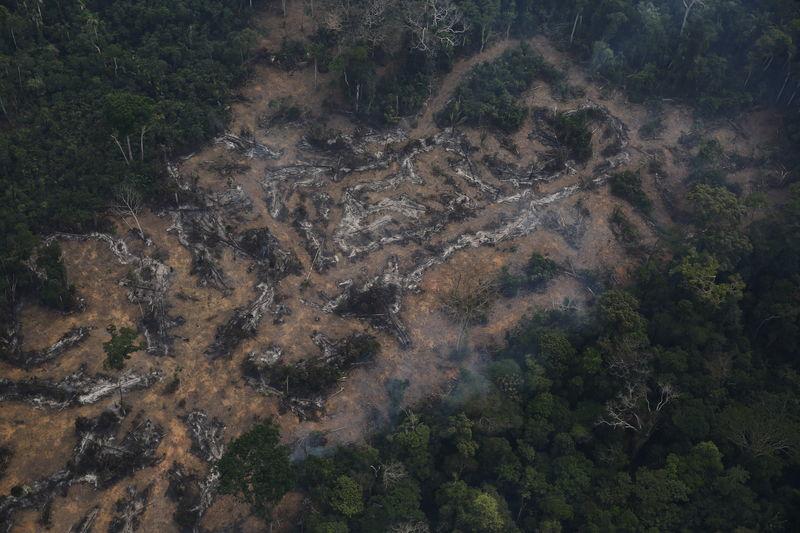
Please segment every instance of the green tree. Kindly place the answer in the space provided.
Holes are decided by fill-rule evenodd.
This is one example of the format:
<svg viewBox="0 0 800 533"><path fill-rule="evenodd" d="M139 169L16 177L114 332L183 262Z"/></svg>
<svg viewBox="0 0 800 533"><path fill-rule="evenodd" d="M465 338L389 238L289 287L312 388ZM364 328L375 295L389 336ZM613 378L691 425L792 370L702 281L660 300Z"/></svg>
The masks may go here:
<svg viewBox="0 0 800 533"><path fill-rule="evenodd" d="M130 354L146 348L143 344L139 344L135 343L138 333L132 328L125 327L118 329L113 325L109 325L107 331L111 335L111 339L103 344L103 348L106 354L106 359L103 365L107 368L117 370L123 370L126 360L130 358Z"/></svg>
<svg viewBox="0 0 800 533"><path fill-rule="evenodd" d="M470 487L460 480L443 484L437 493L436 500L439 507L439 513L443 530L480 533L500 532L508 529L511 522L506 503L498 493L487 486L487 490L481 490Z"/></svg>
<svg viewBox="0 0 800 533"><path fill-rule="evenodd" d="M743 294L744 284L740 276L736 274L729 277L727 281L723 282L719 280L720 264L715 257L708 254L699 253L693 250L683 258L679 264L670 271L671 274L677 274L683 285L697 299L716 308L727 302L740 300Z"/></svg>
<svg viewBox="0 0 800 533"><path fill-rule="evenodd" d="M609 182L612 193L617 196L625 200L638 209L645 213L649 213L652 209L652 203L645 193L642 188L642 180L641 176L638 172L626 171L612 174Z"/></svg>
<svg viewBox="0 0 800 533"><path fill-rule="evenodd" d="M501 5L500 0L486 0L482 1L466 0L461 0L459 4L467 19L476 30L480 47L480 52L483 52L485 46L491 38L494 30L494 26L501 14Z"/></svg>
<svg viewBox="0 0 800 533"><path fill-rule="evenodd" d="M736 196L725 188L699 184L693 188L687 197L691 206L692 220L699 230L697 240L699 249L714 255L723 269L730 270L734 268L742 257L752 250L752 246L742 226L747 210L745 204L739 200Z"/></svg>
<svg viewBox="0 0 800 533"><path fill-rule="evenodd" d="M394 433L388 437L396 454L419 479L425 479L430 473L431 458L429 448L431 433L430 427L417 415L413 413L409 413Z"/></svg>
<svg viewBox="0 0 800 533"><path fill-rule="evenodd" d="M280 443L280 433L277 425L271 419L254 426L245 433L231 442L223 456L216 465L220 475L219 491L223 494L236 495L251 506L258 515L264 517L269 515L273 507L294 484L294 474L289 457L289 448Z"/></svg>
<svg viewBox="0 0 800 533"><path fill-rule="evenodd" d="M362 513L364 509L363 493L362 489L356 481L347 475L340 475L333 483L329 489L329 493L327 499L329 504L334 511L348 518L351 518Z"/></svg>

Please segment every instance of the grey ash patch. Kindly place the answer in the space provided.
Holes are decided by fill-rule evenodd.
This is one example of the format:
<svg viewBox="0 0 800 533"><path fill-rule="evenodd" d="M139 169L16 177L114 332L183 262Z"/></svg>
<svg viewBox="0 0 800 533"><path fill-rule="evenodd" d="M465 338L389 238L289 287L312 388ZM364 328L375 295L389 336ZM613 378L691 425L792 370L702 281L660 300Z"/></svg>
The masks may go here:
<svg viewBox="0 0 800 533"><path fill-rule="evenodd" d="M42 350L28 351L21 350L22 340L19 330L19 324L15 319L11 325L11 331L3 340L0 350L3 362L25 369L30 369L55 360L74 347L79 345L89 337L92 328L87 326L75 327L66 332L60 339L50 346Z"/></svg>
<svg viewBox="0 0 800 533"><path fill-rule="evenodd" d="M61 409L74 406L89 405L109 396L148 388L162 379L161 371L155 370L148 373L140 373L133 371L128 371L117 377L101 374L88 376L84 365L79 370L58 381L36 378L30 378L18 381L0 378L0 402L23 402L38 407L56 408Z"/></svg>
<svg viewBox="0 0 800 533"><path fill-rule="evenodd" d="M235 309L229 319L217 328L213 342L205 351L206 355L213 359L230 357L235 349L246 339L254 337L263 317L273 305L276 295L274 286L262 282L255 288L260 292L250 304Z"/></svg>
<svg viewBox="0 0 800 533"><path fill-rule="evenodd" d="M212 418L202 411L193 411L182 418L189 432L192 443L191 452L204 461L211 463L218 461L224 453L225 445L223 441L225 426L221 421L216 418Z"/></svg>
<svg viewBox="0 0 800 533"><path fill-rule="evenodd" d="M369 334L358 333L333 341L321 333L315 332L311 338L320 350L322 354L289 364L282 359L283 353L279 347L271 347L262 352L253 352L244 360L242 368L246 381L257 390L265 394L274 395L280 398L282 411L292 411L302 420L319 420L324 413L326 400L333 390L352 367L373 360L380 348L376 339Z"/></svg>
<svg viewBox="0 0 800 533"><path fill-rule="evenodd" d="M108 533L132 533L138 530L140 526L142 516L146 509L152 490L152 483L140 490L133 486L127 487L125 496L117 501L114 507L114 516L111 521L108 528Z"/></svg>
<svg viewBox="0 0 800 533"><path fill-rule="evenodd" d="M139 414L130 422L130 429L120 438L119 434L123 420L129 415L125 406L116 406L93 418L78 417L75 422L77 442L65 467L46 478L32 482L19 494L13 494L0 498L0 528L7 532L13 528L15 512L24 509L41 508L57 494L64 492L73 484L88 483L97 488L106 488L143 468L155 465L160 459L156 451L164 435L163 428Z"/></svg>

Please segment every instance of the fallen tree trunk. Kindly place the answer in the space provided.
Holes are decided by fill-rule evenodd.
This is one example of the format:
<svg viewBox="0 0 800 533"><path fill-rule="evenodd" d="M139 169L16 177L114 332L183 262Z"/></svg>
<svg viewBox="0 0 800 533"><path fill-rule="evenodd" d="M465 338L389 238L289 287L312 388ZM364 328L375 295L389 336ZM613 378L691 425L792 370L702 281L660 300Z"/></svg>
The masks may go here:
<svg viewBox="0 0 800 533"><path fill-rule="evenodd" d="M162 373L157 370L143 374L130 371L116 377L100 374L93 376L87 376L84 365L78 371L58 381L34 378L17 381L0 378L0 401L13 401L27 403L34 406L61 409L74 406L93 404L104 398L117 393L123 394L132 391L146 389L162 379Z"/></svg>

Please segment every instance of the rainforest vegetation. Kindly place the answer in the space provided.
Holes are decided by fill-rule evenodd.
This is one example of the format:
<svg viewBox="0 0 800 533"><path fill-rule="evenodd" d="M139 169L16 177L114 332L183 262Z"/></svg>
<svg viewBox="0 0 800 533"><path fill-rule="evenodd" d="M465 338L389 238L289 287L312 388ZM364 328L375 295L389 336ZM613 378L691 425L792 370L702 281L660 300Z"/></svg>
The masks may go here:
<svg viewBox="0 0 800 533"><path fill-rule="evenodd" d="M307 35L285 40L274 56L279 67L332 74L325 109L377 129L412 123L452 65L503 40L545 35L589 71L597 86L623 92L633 103L685 103L703 118L721 121L758 106L779 111L780 144L773 149L787 176L773 208L754 216L766 199L744 193L729 180L730 169L720 163L725 148L718 140L683 139L693 147L685 204L676 210L678 226L661 230L657 246L643 251L636 231L620 208L611 217L616 236L637 252L640 264L627 285L601 280L589 312L539 311L524 318L492 353L486 371L463 371L450 398L409 406L364 444L333 447L293 462L273 420L263 420L231 442L215 463L220 493L235 495L266 518L289 490L300 490L309 500L301 521L308 532L719 531L792 531L800 521L800 186L795 183L800 173L800 3L785 0L317 0L305 10L334 14ZM261 57L251 54L259 38L253 17L261 8L281 17L282 3L262 0L3 0L0 11L0 359L18 348L5 340L24 300L66 313L78 305L56 242L45 239L50 234L113 231L108 214L137 204L155 208L179 186L170 177L168 164L225 132L232 95ZM524 42L471 69L435 117L440 128L473 128L503 136L517 132L532 112L519 97L540 80L566 95L575 93L560 71ZM499 295L512 298L543 290L565 267L539 253L522 257L522 272L502 270L496 282ZM592 155L591 110L547 117L569 160L587 162ZM622 170L609 176L610 193L646 217L654 206L642 187L642 170ZM130 354L140 350L135 329L121 328L104 345L109 369L121 370ZM299 376L310 387L328 389L344 375L316 366L280 367L280 381ZM276 120L295 121L303 111L289 107Z"/></svg>
<svg viewBox="0 0 800 533"><path fill-rule="evenodd" d="M0 3L0 71L0 186L3 207L0 215L0 321L8 325L21 295L30 295L57 309L68 310L74 305L69 283L58 266L60 254L56 245L34 254L37 269L24 266L37 246L37 239L56 231L87 232L109 227L103 216L124 201L126 195L154 202L170 186L164 162L221 132L228 118L225 104L232 85L243 79L255 33L248 27L256 2L245 1L187 0L152 2L143 0L46 2L20 0Z"/></svg>
<svg viewBox="0 0 800 533"><path fill-rule="evenodd" d="M789 201L778 213L747 228L743 226L744 205L725 189L701 186L692 197L696 238L664 249L641 266L631 287L608 289L598 300L590 317L558 312L541 312L526 319L507 336L507 345L495 354L485 376L465 372L450 400L422 405L402 412L395 427L372 437L367 445L339 448L333 454L309 458L296 466L296 483L312 497L314 513L305 518L307 531L418 531L423 523L438 531L614 531L789 530L800 520L798 495L800 416L798 349L800 276L800 187L793 187ZM549 266L534 255L526 271L529 278L513 284L546 283Z"/></svg>
<svg viewBox="0 0 800 533"><path fill-rule="evenodd" d="M0 4L2 79L0 102L0 177L5 208L0 213L2 239L0 292L3 322L9 323L16 303L24 293L60 310L73 306L68 280L58 273L58 250L34 254L34 263L53 275L36 275L26 265L40 237L55 231L84 232L107 227L104 215L129 193L155 202L171 185L163 162L196 146L225 127L227 94L245 75L256 35L249 22L256 8L268 2L197 0L158 3L135 0L108 2L41 2L14 0ZM756 102L788 106L784 135L789 147L800 140L800 120L797 116L798 68L798 5L791 0L682 2L618 0L600 2L504 0L378 0L349 2L326 0L317 7L335 14L335 22L323 25L305 41L286 41L281 56L287 64L312 61L315 69L338 72L342 95L357 117L384 125L417 112L430 92L434 74L448 70L454 58L479 51L490 42L511 36L524 37L540 32L554 37L577 58L587 62L599 81L623 87L635 101L667 97L689 101L705 114L733 113ZM542 65L534 52L524 48L478 68L440 116L443 123L462 123L514 131L527 111L513 100L538 75L554 81L559 73ZM797 164L796 151L786 150L786 158Z"/></svg>

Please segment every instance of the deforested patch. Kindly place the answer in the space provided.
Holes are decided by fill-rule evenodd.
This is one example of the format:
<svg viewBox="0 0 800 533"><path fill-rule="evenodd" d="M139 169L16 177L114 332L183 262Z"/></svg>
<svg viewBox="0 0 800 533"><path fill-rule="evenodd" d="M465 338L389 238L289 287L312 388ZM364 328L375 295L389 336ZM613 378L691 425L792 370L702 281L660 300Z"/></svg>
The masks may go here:
<svg viewBox="0 0 800 533"><path fill-rule="evenodd" d="M217 328L213 342L205 351L206 355L213 359L230 357L243 340L254 337L263 317L270 309L275 301L276 294L274 286L262 282L255 288L260 292L250 304L235 309L229 319Z"/></svg>
<svg viewBox="0 0 800 533"><path fill-rule="evenodd" d="M141 306L142 312L139 327L145 338L147 346L147 353L160 356L173 354L173 337L170 331L184 322L183 317L170 315L170 306L167 296L172 282L173 270L156 257L144 255L140 256L132 252L125 241L103 233L91 233L87 235L61 234L54 235L51 239L73 240L78 241L97 240L106 244L119 263L129 267L128 275L118 283L127 290L130 302Z"/></svg>
<svg viewBox="0 0 800 533"><path fill-rule="evenodd" d="M114 515L109 525L108 530L109 533L132 533L139 530L142 516L146 509L152 490L152 482L141 490L137 490L136 486L130 486L126 488L125 496L117 501L114 507Z"/></svg>
<svg viewBox="0 0 800 533"><path fill-rule="evenodd" d="M79 345L87 339L92 329L90 326L75 327L66 332L60 339L50 346L42 350L26 351L21 350L22 341L18 322L14 319L13 330L5 340L5 349L0 350L3 362L26 369L30 369L55 360L72 348Z"/></svg>
<svg viewBox="0 0 800 533"><path fill-rule="evenodd" d="M87 483L99 489L104 489L143 468L155 465L160 459L156 451L164 435L163 429L139 413L131 422L129 430L123 436L118 435L123 420L128 414L128 408L123 405L116 405L94 418L78 417L75 422L75 430L77 441L70 458L65 467L46 478L34 481L18 493L14 492L0 499L0 523L5 527L5 531L10 531L14 524L13 517L18 510L41 507L55 496L77 483Z"/></svg>
<svg viewBox="0 0 800 533"><path fill-rule="evenodd" d="M223 440L225 426L219 419L210 417L204 411L193 411L182 418L189 431L192 443L191 451L198 457L203 460L210 463L217 461L221 458L225 447Z"/></svg>
<svg viewBox="0 0 800 533"><path fill-rule="evenodd" d="M357 333L333 342L321 333L315 333L311 338L323 354L292 363L288 363L283 360L283 351L277 347L268 348L262 352L256 351L248 355L243 364L243 373L248 383L259 391L280 397L282 409L292 411L301 419L318 419L324 414L326 397L333 393L335 387L353 366L366 363L374 359L381 347L378 342L372 335Z"/></svg>
<svg viewBox="0 0 800 533"><path fill-rule="evenodd" d="M252 131L243 130L237 135L229 132L220 137L217 142L225 144L230 149L247 158L266 159L279 159L284 153L280 150L274 149L264 144L257 141Z"/></svg>
<svg viewBox="0 0 800 533"><path fill-rule="evenodd" d="M245 230L236 237L237 248L254 262L251 268L255 270L259 281L275 283L289 275L301 273L302 267L295 254L282 248L279 242L267 227Z"/></svg>
<svg viewBox="0 0 800 533"><path fill-rule="evenodd" d="M346 280L340 284L342 290L339 296L329 302L324 306L324 310L344 317L350 317L360 319L370 324L375 328L387 331L396 337L401 347L406 348L412 344L406 327L401 320L400 316L402 297L404 287L403 282L396 259L391 259L387 265L384 272L363 283L359 284L352 280Z"/></svg>

